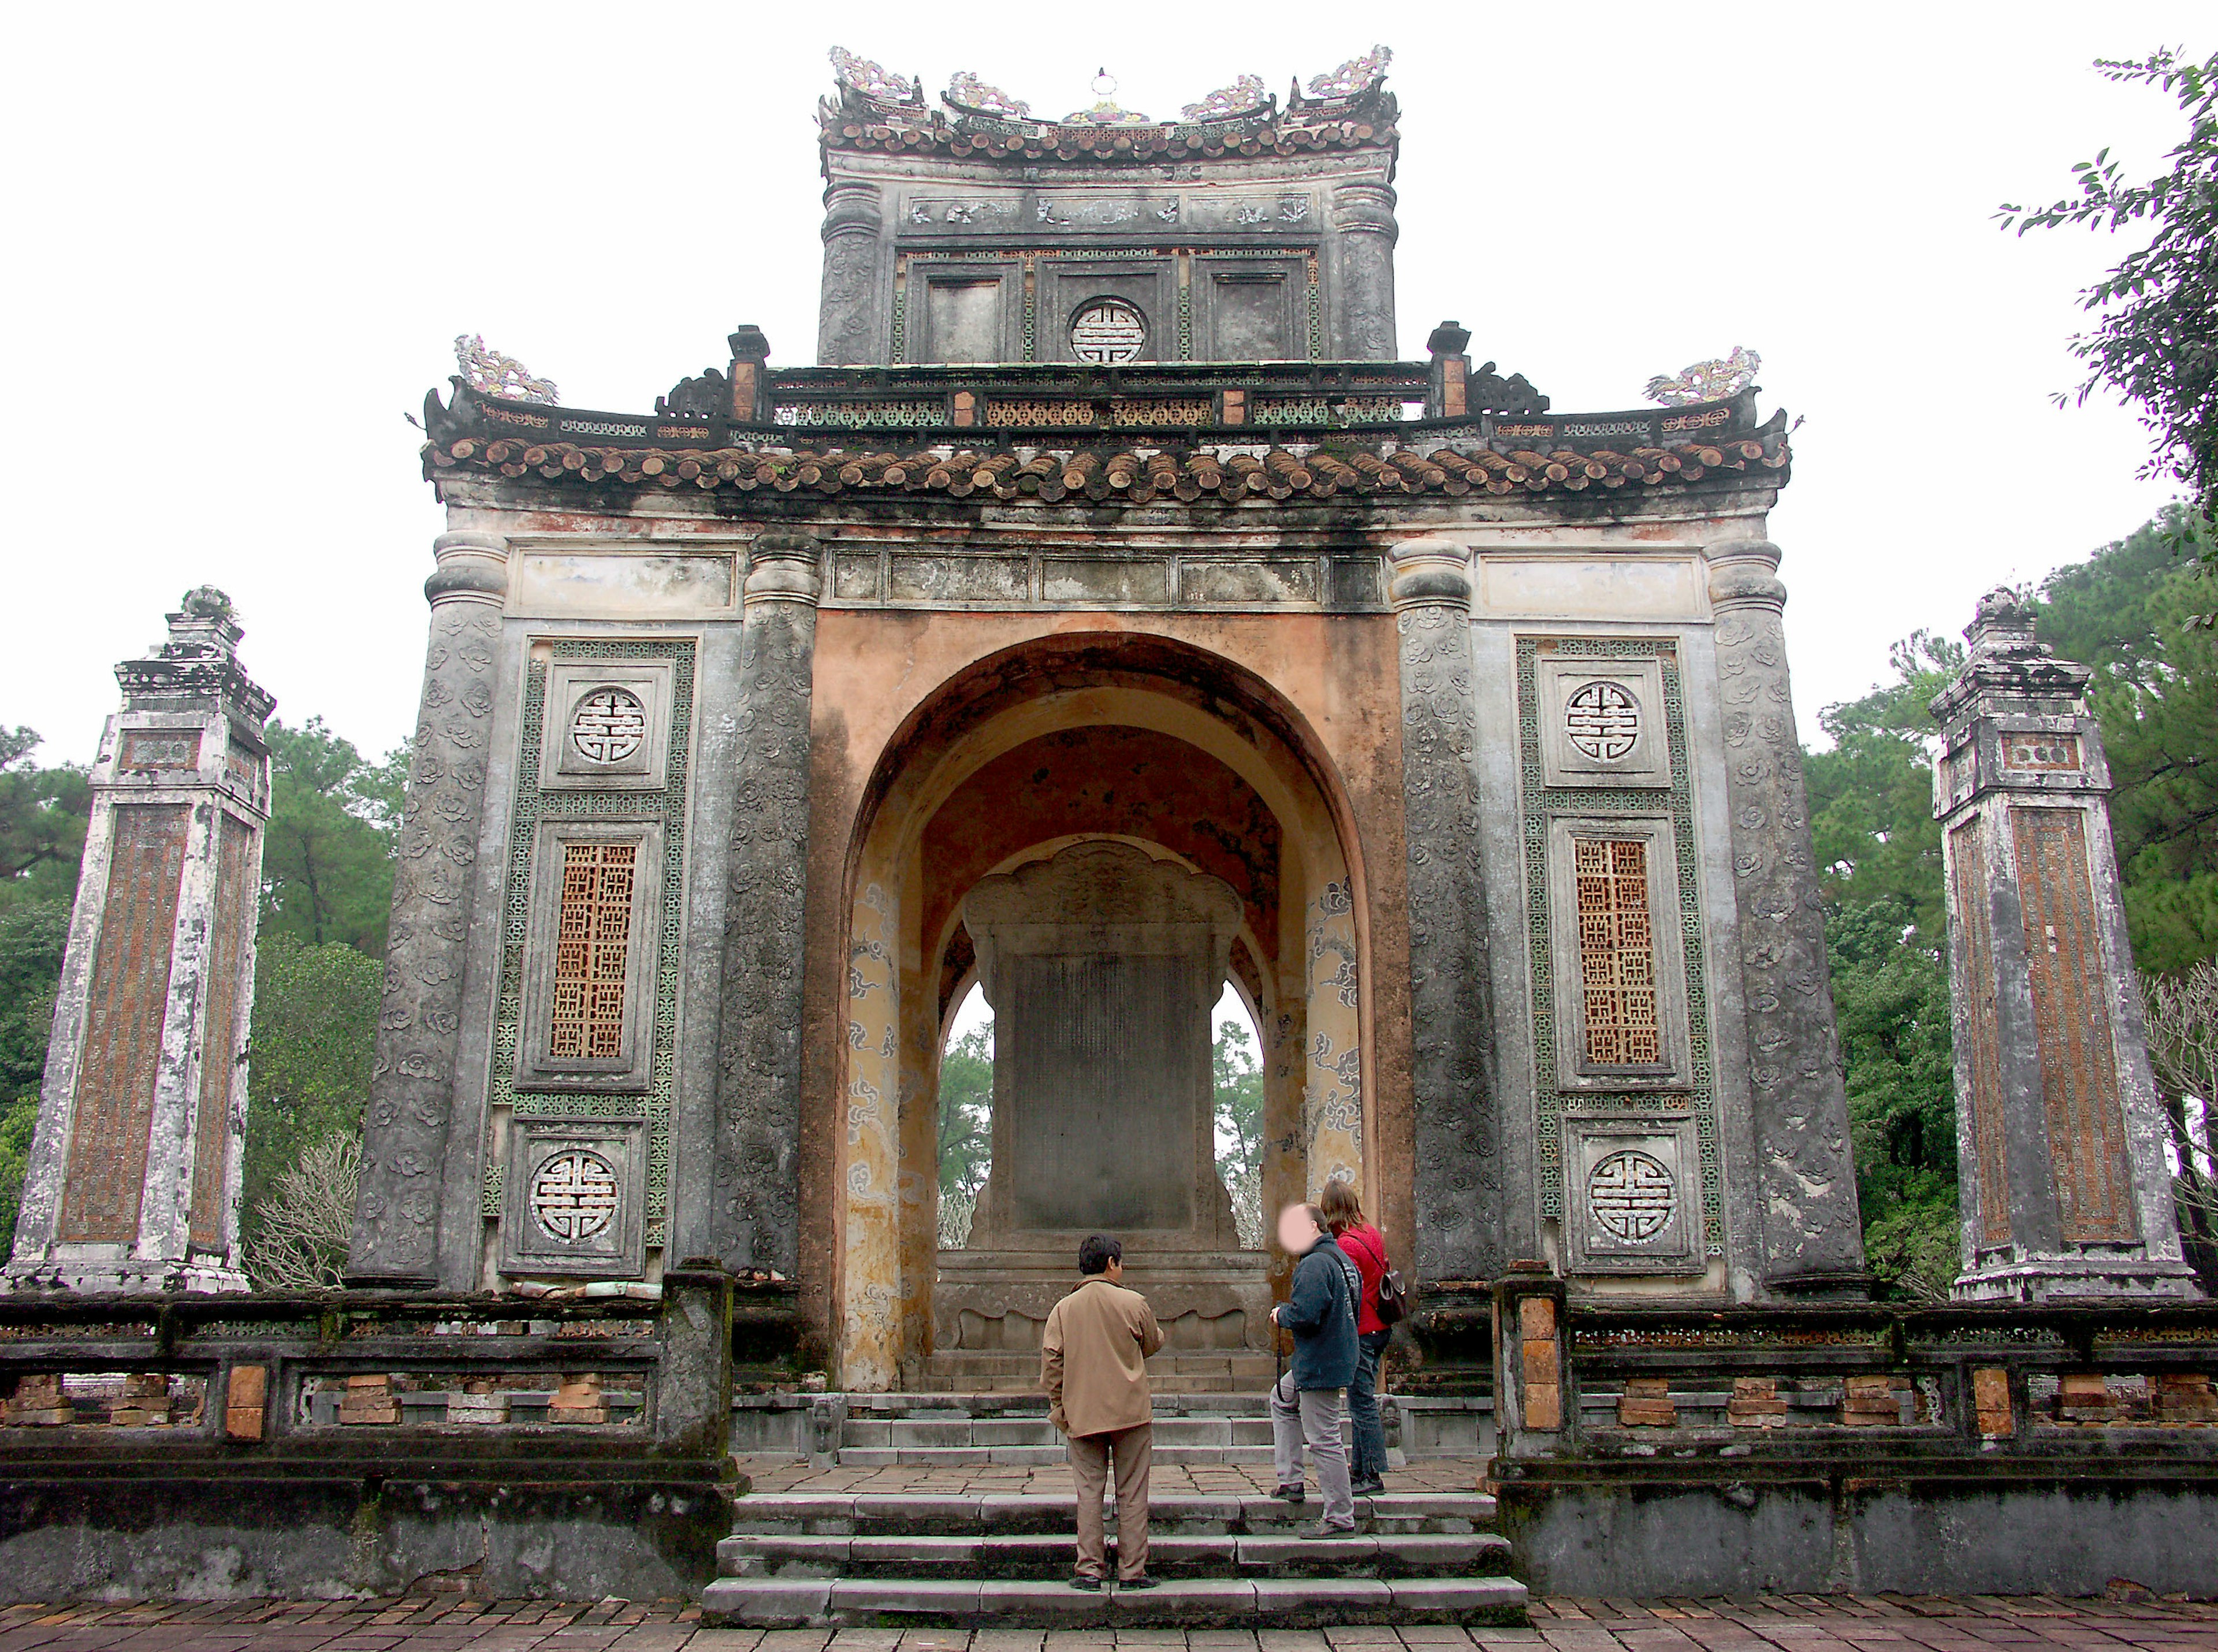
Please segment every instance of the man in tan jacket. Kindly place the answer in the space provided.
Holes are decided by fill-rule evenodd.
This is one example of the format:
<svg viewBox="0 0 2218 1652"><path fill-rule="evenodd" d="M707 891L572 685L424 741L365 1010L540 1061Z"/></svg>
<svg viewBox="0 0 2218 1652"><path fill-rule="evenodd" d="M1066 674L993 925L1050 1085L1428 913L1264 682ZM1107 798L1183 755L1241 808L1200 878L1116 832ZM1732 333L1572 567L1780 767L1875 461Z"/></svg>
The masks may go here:
<svg viewBox="0 0 2218 1652"><path fill-rule="evenodd" d="M1052 1309L1043 1332L1041 1383L1050 1400L1050 1419L1066 1436L1076 1494L1076 1564L1072 1587L1084 1590L1101 1589L1105 1575L1104 1485L1113 1455L1118 1499L1119 1588L1146 1589L1155 1586L1146 1572L1152 1403L1143 1360L1163 1346L1164 1335L1143 1296L1122 1287L1122 1245L1115 1238L1097 1234L1084 1240L1078 1253L1081 1284Z"/></svg>

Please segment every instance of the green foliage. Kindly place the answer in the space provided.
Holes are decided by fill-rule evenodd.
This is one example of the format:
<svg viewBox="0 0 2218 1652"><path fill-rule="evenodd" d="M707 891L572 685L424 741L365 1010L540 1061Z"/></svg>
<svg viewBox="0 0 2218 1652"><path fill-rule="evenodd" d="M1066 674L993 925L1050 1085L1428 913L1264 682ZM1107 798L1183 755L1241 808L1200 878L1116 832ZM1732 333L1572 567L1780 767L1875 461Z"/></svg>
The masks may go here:
<svg viewBox="0 0 2218 1652"><path fill-rule="evenodd" d="M71 914L68 900L46 899L0 908L0 1097L37 1097L42 1084L53 1009Z"/></svg>
<svg viewBox="0 0 2218 1652"><path fill-rule="evenodd" d="M88 771L73 764L43 769L28 760L41 738L28 727L0 729L0 908L56 900L65 906L73 899L90 811Z"/></svg>
<svg viewBox="0 0 2218 1652"><path fill-rule="evenodd" d="M2037 623L2040 637L2060 654L2094 668L2088 698L2102 727L2113 784L2111 816L2136 959L2142 968L2171 972L2218 953L2218 638L2199 618L2210 598L2208 580L2192 559L2210 557L2210 535L2176 509L2081 563L2057 571L2042 584Z"/></svg>
<svg viewBox="0 0 2218 1652"><path fill-rule="evenodd" d="M0 1104L0 1257L11 1249L22 1188L38 1116L39 1102L35 1094Z"/></svg>
<svg viewBox="0 0 2218 1652"><path fill-rule="evenodd" d="M1215 1102L1214 1123L1220 1162L1235 1174L1260 1178L1263 1141L1263 1076L1249 1030L1241 1022L1228 1018L1218 1024L1211 1052Z"/></svg>
<svg viewBox="0 0 2218 1652"><path fill-rule="evenodd" d="M393 846L401 808L405 750L371 764L349 742L331 733L319 717L296 730L273 722L268 730L275 770L271 817L264 837L263 934L290 936L313 945L341 942L381 958L391 896Z"/></svg>
<svg viewBox="0 0 2218 1652"><path fill-rule="evenodd" d="M939 1077L940 1115L939 1155L941 1193L974 1199L990 1169L993 1086L993 1026L990 1021L970 1030L947 1049L943 1056Z"/></svg>
<svg viewBox="0 0 2218 1652"><path fill-rule="evenodd" d="M1931 765L1926 743L1937 730L1927 705L1963 662L1962 646L1921 630L1890 648L1894 678L1856 701L1826 708L1818 721L1834 742L1831 750L1805 755L1813 843L1829 907L1897 902L1924 944L1938 947L1945 937L1945 912L1939 828L1931 810Z"/></svg>
<svg viewBox="0 0 2218 1652"><path fill-rule="evenodd" d="M382 965L349 944L310 945L282 932L263 937L257 958L247 1137L243 1175L242 1236L251 1243L260 1238L262 1214L275 1197L282 1178L300 1163L307 1150L335 1136L358 1135L371 1073L383 976Z"/></svg>
<svg viewBox="0 0 2218 1652"><path fill-rule="evenodd" d="M2218 523L2218 54L2196 64L2160 50L2141 61L2098 61L2096 66L2110 80L2152 86L2174 97L2188 122L2188 134L2165 156L2170 170L2144 183L2128 183L2107 148L2074 167L2077 191L2041 209L2003 207L2002 223L2018 231L2068 226L2145 231L2146 242L2081 295L2083 309L2097 317L2091 331L2075 336L2071 348L2089 369L2076 398L2082 404L2098 389L2108 389L2135 405L2156 445L2141 474L2177 480L2188 489L2192 513L2206 528Z"/></svg>
<svg viewBox="0 0 2218 1652"><path fill-rule="evenodd" d="M1813 838L1826 905L1828 954L1843 1061L1868 1263L1894 1295L1924 1297L1936 1278L1942 1295L1955 1272L1955 1150L1951 1019L1946 965L1946 906L1939 829L1932 815L1931 736L1937 731L1927 704L1963 662L1962 647L1920 630L1889 650L1893 678L1857 701L1827 708L1819 718L1835 745L1804 758ZM1936 1234L1948 1238L1946 1269L1933 1274Z"/></svg>

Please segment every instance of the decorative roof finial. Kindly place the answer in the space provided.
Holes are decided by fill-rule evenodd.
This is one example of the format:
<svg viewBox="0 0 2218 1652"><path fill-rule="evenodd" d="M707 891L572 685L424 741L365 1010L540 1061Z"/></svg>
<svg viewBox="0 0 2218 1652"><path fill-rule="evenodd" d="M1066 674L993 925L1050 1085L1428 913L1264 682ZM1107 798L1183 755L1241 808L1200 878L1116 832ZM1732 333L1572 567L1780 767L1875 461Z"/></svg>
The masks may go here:
<svg viewBox="0 0 2218 1652"><path fill-rule="evenodd" d="M457 362L468 387L475 393L506 399L553 405L559 403L559 392L553 381L535 377L515 359L486 348L480 335L460 335L454 340Z"/></svg>
<svg viewBox="0 0 2218 1652"><path fill-rule="evenodd" d="M1342 101L1355 98L1383 79L1392 56L1390 47L1377 44L1368 54L1341 64L1334 71L1312 77L1308 88L1310 97L1329 101Z"/></svg>
<svg viewBox="0 0 2218 1652"><path fill-rule="evenodd" d="M1674 405L1729 399L1751 387L1762 363L1759 354L1736 345L1727 357L1709 359L1691 364L1676 376L1658 375L1649 381L1645 393L1649 400L1663 405Z"/></svg>
<svg viewBox="0 0 2218 1652"><path fill-rule="evenodd" d="M1065 116L1063 124L1104 127L1148 126L1155 124L1148 115L1123 108L1112 100L1118 84L1105 67L1098 68L1090 87L1099 100L1093 108L1074 112Z"/></svg>

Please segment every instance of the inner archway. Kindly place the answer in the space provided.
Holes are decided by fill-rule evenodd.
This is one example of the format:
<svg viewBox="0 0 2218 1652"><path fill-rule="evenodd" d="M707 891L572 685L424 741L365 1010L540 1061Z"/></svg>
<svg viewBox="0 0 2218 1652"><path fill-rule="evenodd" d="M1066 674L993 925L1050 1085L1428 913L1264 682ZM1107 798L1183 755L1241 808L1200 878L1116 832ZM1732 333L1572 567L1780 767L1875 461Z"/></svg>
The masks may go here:
<svg viewBox="0 0 2218 1652"><path fill-rule="evenodd" d="M1188 1348L1263 1348L1270 1284L1253 1241L1261 1206L1306 1193L1333 1174L1361 1179L1366 1160L1363 939L1341 800L1292 717L1232 667L1156 638L1081 637L1026 645L1031 671L999 656L926 699L874 770L853 853L841 1086L845 1148L837 1161L842 1380L858 1389L945 1379L951 1357L993 1354L1019 1380L1048 1307L1067 1285L1072 1259L1059 1241L1025 1271L1008 1259L1040 1234L1036 1212L989 1266L957 1212L943 1243L941 1196L988 1192L945 1179L941 1085L947 1054L977 1026L956 1024L980 977L980 952L964 912L979 886L1085 845L1121 845L1186 878L1227 890L1224 956L1191 1018L1202 1104L1193 1161L1203 1173L1175 1224L1133 1235L1176 1252L1186 1284L1253 1282L1168 1315ZM1231 1163L1220 1150L1213 1047L1226 983L1255 1039L1247 1084L1253 1104ZM988 1180L1008 1174L1007 1121L994 1120ZM1009 1059L996 1018L995 1064ZM1230 1214L1236 1179L1244 1222Z"/></svg>

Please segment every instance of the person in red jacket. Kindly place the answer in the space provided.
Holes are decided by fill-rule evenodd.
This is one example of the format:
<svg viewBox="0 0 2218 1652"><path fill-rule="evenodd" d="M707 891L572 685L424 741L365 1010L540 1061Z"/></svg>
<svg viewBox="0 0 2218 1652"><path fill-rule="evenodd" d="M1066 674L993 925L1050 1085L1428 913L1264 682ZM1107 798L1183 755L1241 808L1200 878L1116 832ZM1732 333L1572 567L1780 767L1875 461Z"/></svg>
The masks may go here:
<svg viewBox="0 0 2218 1652"><path fill-rule="evenodd" d="M1351 1434L1351 1495L1382 1494L1386 1453L1378 1396L1379 1363L1392 1333L1376 1314L1380 1280L1390 1267L1383 1234L1365 1219L1357 1195L1349 1182L1334 1179L1323 1188L1320 1203L1332 1236L1357 1268L1363 1285L1358 1306L1358 1368L1348 1391L1347 1414Z"/></svg>

